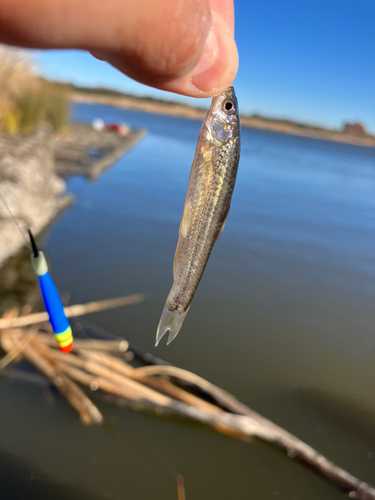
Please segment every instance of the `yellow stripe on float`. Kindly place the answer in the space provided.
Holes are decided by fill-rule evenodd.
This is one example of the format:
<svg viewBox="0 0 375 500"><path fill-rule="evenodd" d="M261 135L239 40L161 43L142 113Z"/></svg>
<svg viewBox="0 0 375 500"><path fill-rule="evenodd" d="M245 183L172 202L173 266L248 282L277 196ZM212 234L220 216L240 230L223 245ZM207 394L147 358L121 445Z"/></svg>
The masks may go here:
<svg viewBox="0 0 375 500"><path fill-rule="evenodd" d="M68 327L65 331L61 333L55 334L56 338L59 343L62 341L64 341L70 337L72 336L72 334L71 327Z"/></svg>
<svg viewBox="0 0 375 500"><path fill-rule="evenodd" d="M62 341L58 341L59 347L65 347L69 345L73 342L73 337L71 336L66 340Z"/></svg>

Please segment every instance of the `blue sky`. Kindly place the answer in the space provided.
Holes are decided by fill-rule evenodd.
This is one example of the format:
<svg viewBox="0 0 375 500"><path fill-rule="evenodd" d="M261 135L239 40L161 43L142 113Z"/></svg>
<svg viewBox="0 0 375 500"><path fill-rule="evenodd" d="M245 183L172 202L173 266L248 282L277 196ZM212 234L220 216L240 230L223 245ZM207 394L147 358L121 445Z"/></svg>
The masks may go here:
<svg viewBox="0 0 375 500"><path fill-rule="evenodd" d="M236 20L236 37L240 59L240 65L235 84L242 113L257 113L268 116L289 118L330 127L340 127L344 121L361 121L375 134L375 0L235 0ZM78 51L45 51L35 55L41 73L49 78L89 86L104 86L135 94L207 105L208 102L198 101L155 90L134 82L106 64L96 60L87 53Z"/></svg>

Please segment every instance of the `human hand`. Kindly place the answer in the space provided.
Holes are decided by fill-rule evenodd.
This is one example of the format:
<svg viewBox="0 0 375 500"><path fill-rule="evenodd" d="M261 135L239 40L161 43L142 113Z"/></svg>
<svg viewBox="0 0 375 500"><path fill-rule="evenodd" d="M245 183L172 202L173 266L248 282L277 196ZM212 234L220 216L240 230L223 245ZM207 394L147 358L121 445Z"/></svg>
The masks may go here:
<svg viewBox="0 0 375 500"><path fill-rule="evenodd" d="M73 48L89 50L95 57L105 60L130 77L144 84L160 89L195 97L209 97L220 93L230 86L234 79L238 65L238 57L234 37L234 21L233 0L31 0L0 0L0 42L31 48Z"/></svg>

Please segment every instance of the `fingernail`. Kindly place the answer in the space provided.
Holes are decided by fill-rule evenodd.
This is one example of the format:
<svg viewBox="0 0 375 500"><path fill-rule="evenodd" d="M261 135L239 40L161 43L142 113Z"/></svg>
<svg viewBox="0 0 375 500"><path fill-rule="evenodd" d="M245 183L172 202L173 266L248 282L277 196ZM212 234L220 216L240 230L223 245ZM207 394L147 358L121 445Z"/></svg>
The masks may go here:
<svg viewBox="0 0 375 500"><path fill-rule="evenodd" d="M212 23L212 27L206 41L206 45L201 58L194 69L192 79L192 84L201 91L210 93L218 91L224 88L228 88L232 83L236 74L238 65L238 57L236 45L234 40L230 33L229 34L218 15L213 14Z"/></svg>

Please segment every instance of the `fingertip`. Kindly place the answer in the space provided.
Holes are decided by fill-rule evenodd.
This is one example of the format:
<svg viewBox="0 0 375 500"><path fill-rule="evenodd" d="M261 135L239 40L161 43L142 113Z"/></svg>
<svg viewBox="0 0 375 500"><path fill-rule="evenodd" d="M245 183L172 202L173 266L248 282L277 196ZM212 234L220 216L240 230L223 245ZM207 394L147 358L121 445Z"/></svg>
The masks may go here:
<svg viewBox="0 0 375 500"><path fill-rule="evenodd" d="M156 24L158 33L154 30L149 30L147 36L138 34L133 38L133 42L137 48L136 52L126 50L126 44L119 50L91 50L92 55L101 60L105 60L130 77L146 85L175 93L192 97L211 97L219 94L231 86L237 73L238 65L238 53L232 30L225 15L221 12L207 8L205 0L195 0L185 5L187 11L176 13L173 23Z"/></svg>
<svg viewBox="0 0 375 500"><path fill-rule="evenodd" d="M202 54L212 24L211 11L206 0L191 0L187 1L173 0L160 0L156 2L148 0L142 0L143 9L137 8L137 13L133 15L134 20L127 29L121 28L121 35L112 46L91 48L91 53L98 59L105 60L130 77L144 84L157 88L164 88L170 82L177 81L185 75L189 74L196 65Z"/></svg>
<svg viewBox="0 0 375 500"><path fill-rule="evenodd" d="M212 27L207 37L205 46L199 61L189 73L180 78L167 82L159 88L173 92L193 97L211 97L219 94L231 86L235 78L238 68L238 56L237 47L233 36L220 16L213 12L212 15Z"/></svg>
<svg viewBox="0 0 375 500"><path fill-rule="evenodd" d="M206 46L199 62L194 69L191 81L192 85L199 91L211 96L216 95L231 86L237 73L238 65L238 54L236 44L234 38L227 30L218 16L214 16L212 28L207 40Z"/></svg>

